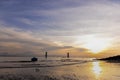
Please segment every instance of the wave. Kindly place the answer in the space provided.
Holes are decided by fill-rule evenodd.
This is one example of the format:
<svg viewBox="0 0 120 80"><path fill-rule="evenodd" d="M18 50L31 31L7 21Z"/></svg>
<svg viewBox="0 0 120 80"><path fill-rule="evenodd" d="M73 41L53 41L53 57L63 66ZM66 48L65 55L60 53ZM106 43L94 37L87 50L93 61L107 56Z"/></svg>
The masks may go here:
<svg viewBox="0 0 120 80"><path fill-rule="evenodd" d="M85 60L81 60L71 59L61 59L59 60L39 60L38 62L26 61L4 61L0 62L1 65L2 62L2 66L0 65L0 69L7 68L36 68L43 67L41 68L48 67L54 67L67 66L79 64L82 64L90 61ZM7 67L6 65L7 63Z"/></svg>

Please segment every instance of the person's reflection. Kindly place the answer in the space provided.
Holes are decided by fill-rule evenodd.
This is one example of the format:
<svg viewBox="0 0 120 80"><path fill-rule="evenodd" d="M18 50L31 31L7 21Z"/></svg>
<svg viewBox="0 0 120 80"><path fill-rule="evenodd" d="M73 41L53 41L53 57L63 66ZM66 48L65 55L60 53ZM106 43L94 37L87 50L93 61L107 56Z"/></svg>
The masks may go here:
<svg viewBox="0 0 120 80"><path fill-rule="evenodd" d="M39 68L35 68L35 72L39 72L40 71Z"/></svg>
<svg viewBox="0 0 120 80"><path fill-rule="evenodd" d="M92 63L93 67L92 70L96 77L99 77L101 73L102 69L99 62L97 61L98 62L94 62Z"/></svg>

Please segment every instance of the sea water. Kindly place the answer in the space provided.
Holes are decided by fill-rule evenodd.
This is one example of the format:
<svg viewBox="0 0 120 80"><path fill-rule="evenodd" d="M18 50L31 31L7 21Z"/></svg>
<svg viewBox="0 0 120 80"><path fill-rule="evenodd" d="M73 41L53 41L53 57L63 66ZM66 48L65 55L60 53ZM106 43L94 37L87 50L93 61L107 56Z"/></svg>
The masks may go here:
<svg viewBox="0 0 120 80"><path fill-rule="evenodd" d="M34 80L120 80L120 63L112 63L101 61L92 60L91 58L72 58L54 57L50 57L46 59L47 58L42 57L38 57L38 61L36 62L28 62L30 61L32 57L0 57L0 80Z"/></svg>

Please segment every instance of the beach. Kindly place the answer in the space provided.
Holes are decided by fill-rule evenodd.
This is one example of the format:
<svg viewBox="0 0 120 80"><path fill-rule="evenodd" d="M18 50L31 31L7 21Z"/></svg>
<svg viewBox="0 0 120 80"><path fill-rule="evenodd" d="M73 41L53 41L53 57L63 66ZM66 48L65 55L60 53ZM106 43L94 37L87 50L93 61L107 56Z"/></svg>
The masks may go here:
<svg viewBox="0 0 120 80"><path fill-rule="evenodd" d="M45 59L40 57L38 62L20 62L18 61L25 60L25 61L30 59L30 57L14 57L16 58L11 57L7 57L3 58L4 57L0 58L1 62L0 63L0 80L120 80L120 63L111 63L103 61L96 61L88 59L78 58L72 58L68 59L64 58L51 58ZM9 61L4 61L7 59Z"/></svg>

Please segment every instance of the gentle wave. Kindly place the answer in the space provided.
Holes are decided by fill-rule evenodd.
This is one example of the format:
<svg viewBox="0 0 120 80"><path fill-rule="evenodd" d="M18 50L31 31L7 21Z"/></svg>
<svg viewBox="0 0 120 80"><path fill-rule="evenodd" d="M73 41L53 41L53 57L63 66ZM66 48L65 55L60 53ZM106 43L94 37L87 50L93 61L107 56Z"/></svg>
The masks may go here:
<svg viewBox="0 0 120 80"><path fill-rule="evenodd" d="M79 64L85 63L90 61L85 60L81 60L71 59L61 59L59 60L39 60L38 62L24 61L1 61L0 63L0 67L1 69L6 68L31 68L36 67L34 68L43 67L54 67L67 66ZM2 63L2 67L1 65Z"/></svg>

